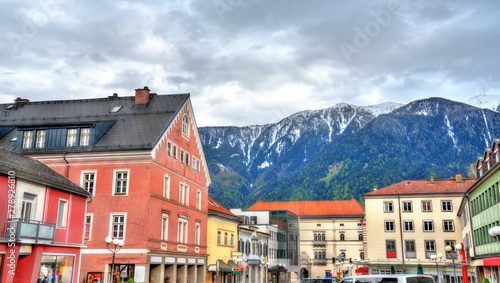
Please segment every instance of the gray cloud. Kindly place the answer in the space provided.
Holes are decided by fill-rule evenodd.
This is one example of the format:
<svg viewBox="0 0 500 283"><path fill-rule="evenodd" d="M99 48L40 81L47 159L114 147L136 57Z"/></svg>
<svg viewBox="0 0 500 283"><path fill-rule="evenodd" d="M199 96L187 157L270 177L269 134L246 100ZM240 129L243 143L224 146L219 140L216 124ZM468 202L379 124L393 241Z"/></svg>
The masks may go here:
<svg viewBox="0 0 500 283"><path fill-rule="evenodd" d="M18 96L36 100L108 96L117 91L121 96L134 94L132 89L146 85L158 93L191 92L199 125L243 125L271 123L300 110L327 107L340 102L364 105L388 101L407 102L425 97L438 96L463 101L484 89L493 94L500 90L500 75L497 71L500 61L496 51L500 38L500 27L497 13L500 3L489 1L474 3L455 1L288 1L237 0L181 1L98 1L51 0L35 3L28 1L3 1L0 5L0 61L0 85L0 97L5 103Z"/></svg>

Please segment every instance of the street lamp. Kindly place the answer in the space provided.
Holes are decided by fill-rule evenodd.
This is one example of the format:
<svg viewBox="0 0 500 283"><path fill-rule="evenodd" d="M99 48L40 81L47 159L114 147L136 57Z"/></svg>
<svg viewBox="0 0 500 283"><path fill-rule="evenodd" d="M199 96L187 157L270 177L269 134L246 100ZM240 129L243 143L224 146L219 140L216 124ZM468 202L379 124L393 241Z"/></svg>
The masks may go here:
<svg viewBox="0 0 500 283"><path fill-rule="evenodd" d="M336 261L338 262L335 263L338 269L339 274L341 271L342 265L343 267L343 262Z"/></svg>
<svg viewBox="0 0 500 283"><path fill-rule="evenodd" d="M361 258L358 258L354 260L354 263L356 267L355 270L357 276L358 270L358 266L361 262Z"/></svg>
<svg viewBox="0 0 500 283"><path fill-rule="evenodd" d="M112 252L113 253L112 266L111 273L111 277L113 277L115 261L115 254L121 249L124 244L124 241L116 238L114 239L113 239L110 237L106 237L105 241L107 245L108 250ZM109 247L110 243L113 243L114 247L114 249L112 249ZM118 249L116 248L119 247Z"/></svg>
<svg viewBox="0 0 500 283"><path fill-rule="evenodd" d="M500 228L499 226L495 226L489 229L489 235L494 238L497 243L500 243L499 238L498 238L500 235Z"/></svg>
<svg viewBox="0 0 500 283"><path fill-rule="evenodd" d="M439 283L439 276L438 263L442 260L442 256L443 256L440 252L438 255L434 254L430 256L431 261L434 261L436 263L437 279L438 279L437 282Z"/></svg>
<svg viewBox="0 0 500 283"><path fill-rule="evenodd" d="M451 252L453 251L453 247L448 245L448 246L445 247L445 249L448 254L452 259L455 282L456 283L458 282L457 279L455 267L455 259L459 256L461 248L462 248L461 244L457 244L456 246L455 244L455 250L456 252L454 257L452 253Z"/></svg>

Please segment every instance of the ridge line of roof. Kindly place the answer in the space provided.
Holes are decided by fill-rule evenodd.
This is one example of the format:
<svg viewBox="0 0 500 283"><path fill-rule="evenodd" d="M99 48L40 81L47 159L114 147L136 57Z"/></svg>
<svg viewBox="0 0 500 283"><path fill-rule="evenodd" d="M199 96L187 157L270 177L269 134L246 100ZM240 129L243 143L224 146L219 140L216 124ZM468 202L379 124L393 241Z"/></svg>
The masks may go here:
<svg viewBox="0 0 500 283"><path fill-rule="evenodd" d="M186 97L174 113L164 128L160 133L154 143L153 141L152 148L154 149L163 136L164 134L167 130L176 116L177 116L180 111L185 103L187 102L190 97L190 93L186 93Z"/></svg>

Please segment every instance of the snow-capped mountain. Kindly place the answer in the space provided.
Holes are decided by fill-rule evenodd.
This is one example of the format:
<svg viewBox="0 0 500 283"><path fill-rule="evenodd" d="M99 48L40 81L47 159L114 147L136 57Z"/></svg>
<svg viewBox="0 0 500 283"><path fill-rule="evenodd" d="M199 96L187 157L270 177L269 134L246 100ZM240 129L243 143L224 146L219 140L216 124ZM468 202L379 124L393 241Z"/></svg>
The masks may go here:
<svg viewBox="0 0 500 283"><path fill-rule="evenodd" d="M482 108L500 112L500 95L486 94L482 94L480 95L474 96L465 101L464 103L475 106L479 108Z"/></svg>

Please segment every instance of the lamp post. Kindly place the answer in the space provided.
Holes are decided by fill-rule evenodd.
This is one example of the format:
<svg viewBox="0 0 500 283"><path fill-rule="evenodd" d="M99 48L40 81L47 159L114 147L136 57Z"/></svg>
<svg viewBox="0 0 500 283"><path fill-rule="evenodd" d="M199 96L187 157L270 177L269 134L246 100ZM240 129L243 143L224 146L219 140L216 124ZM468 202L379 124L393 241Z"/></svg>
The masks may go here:
<svg viewBox="0 0 500 283"><path fill-rule="evenodd" d="M338 273L342 272L341 271L342 265L343 267L343 262L338 261L335 263L338 269Z"/></svg>
<svg viewBox="0 0 500 283"><path fill-rule="evenodd" d="M436 263L437 279L437 283L439 283L440 279L439 281L439 276L438 263L442 260L442 256L443 256L440 252L438 255L434 254L430 256L431 261L435 262Z"/></svg>
<svg viewBox="0 0 500 283"><path fill-rule="evenodd" d="M445 249L449 256L452 258L454 275L455 283L457 283L458 282L456 274L455 263L455 259L459 256L461 248L462 248L461 244L457 244L456 246L455 244L455 256L453 256L452 251L453 251L453 247L448 245Z"/></svg>
<svg viewBox="0 0 500 283"><path fill-rule="evenodd" d="M122 240L116 239L118 238L113 239L110 237L106 237L105 241L107 245L108 250L112 252L113 254L112 264L111 275L111 282L112 280L114 271L115 259L115 254L121 249L124 244L124 241ZM114 249L112 249L109 247L110 243L113 243L114 247Z"/></svg>
<svg viewBox="0 0 500 283"><path fill-rule="evenodd" d="M489 229L489 235L494 238L496 242L500 244L499 235L500 237L500 228L499 226L495 226Z"/></svg>
<svg viewBox="0 0 500 283"><path fill-rule="evenodd" d="M354 260L356 276L358 273L358 266L361 262L361 258L358 258Z"/></svg>

